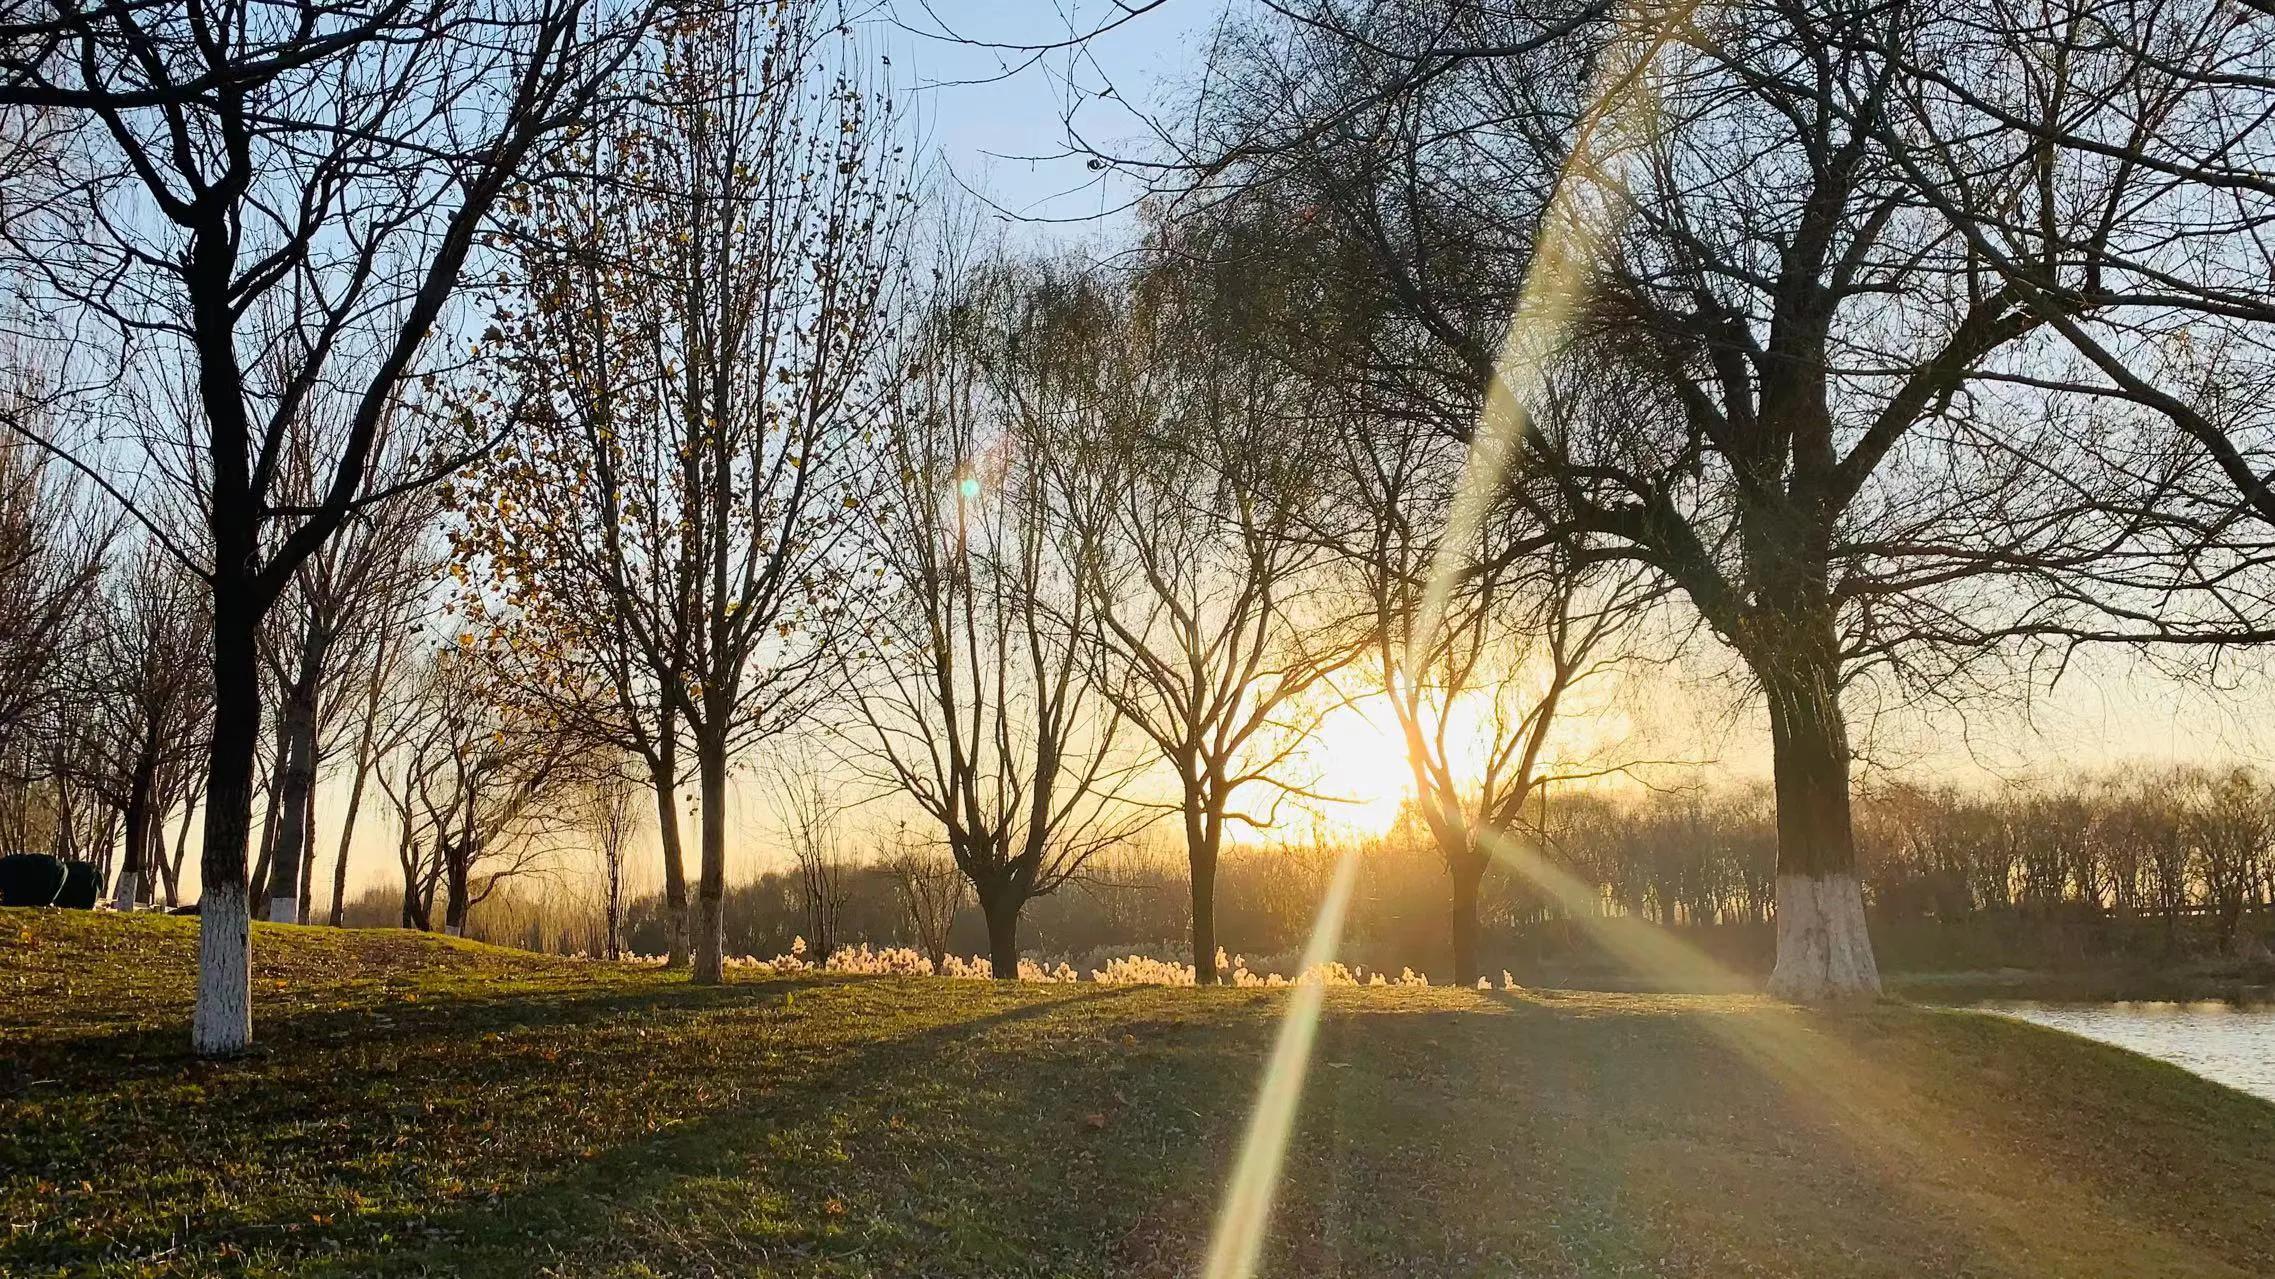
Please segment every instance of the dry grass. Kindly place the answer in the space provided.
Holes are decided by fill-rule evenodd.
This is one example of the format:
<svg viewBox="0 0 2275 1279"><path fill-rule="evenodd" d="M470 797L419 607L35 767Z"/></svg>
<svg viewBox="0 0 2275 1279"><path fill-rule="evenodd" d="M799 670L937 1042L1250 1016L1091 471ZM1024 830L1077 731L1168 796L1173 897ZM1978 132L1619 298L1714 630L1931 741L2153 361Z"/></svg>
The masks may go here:
<svg viewBox="0 0 2275 1279"><path fill-rule="evenodd" d="M223 1064L185 1058L193 921L0 911L0 1274L857 1275L1190 1274L1284 992L1017 986L923 979L773 979L698 990L676 978L384 931L258 928L259 1055ZM1273 1274L2235 1275L2266 1272L2275 1216L2275 1108L2127 1054L2017 1023L1890 1004L1844 1017L1803 1014L1745 998L1333 990L1267 1259Z"/></svg>

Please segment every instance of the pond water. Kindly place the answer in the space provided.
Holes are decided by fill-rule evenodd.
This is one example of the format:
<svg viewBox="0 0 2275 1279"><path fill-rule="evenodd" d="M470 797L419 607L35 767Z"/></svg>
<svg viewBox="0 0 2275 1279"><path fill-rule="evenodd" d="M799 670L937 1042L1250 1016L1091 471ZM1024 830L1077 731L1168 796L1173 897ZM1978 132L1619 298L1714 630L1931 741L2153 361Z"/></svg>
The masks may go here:
<svg viewBox="0 0 2275 1279"><path fill-rule="evenodd" d="M2178 1065L2204 1077L2275 1102L2275 1005L2240 1006L2219 1002L2181 1003L2147 1002L2092 1004L2000 1002L1979 1005L1983 1010L2011 1016L2104 1042Z"/></svg>

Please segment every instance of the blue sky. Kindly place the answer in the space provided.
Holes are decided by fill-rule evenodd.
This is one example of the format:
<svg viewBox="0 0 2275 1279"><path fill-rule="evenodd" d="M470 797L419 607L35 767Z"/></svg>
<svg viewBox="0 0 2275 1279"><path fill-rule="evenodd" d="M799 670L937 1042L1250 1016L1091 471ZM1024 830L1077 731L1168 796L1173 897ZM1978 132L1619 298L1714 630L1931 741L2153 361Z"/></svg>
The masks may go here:
<svg viewBox="0 0 2275 1279"><path fill-rule="evenodd" d="M1154 112L1173 104L1198 65L1197 53L1229 0L1166 0L1081 47L1030 53L1014 47L984 48L917 33L949 31L969 41L1031 48L1066 40L1071 32L1092 32L1126 11L1108 0L895 0L898 28L882 28L894 63L894 82L915 111L927 158L943 184L968 186L1012 216L1016 233L1062 242L1111 241L1129 227L1112 213L1135 194L1129 182L1090 171L1082 158L1068 156L1065 121L1070 109L1087 137L1101 147L1144 147L1145 125L1138 111Z"/></svg>

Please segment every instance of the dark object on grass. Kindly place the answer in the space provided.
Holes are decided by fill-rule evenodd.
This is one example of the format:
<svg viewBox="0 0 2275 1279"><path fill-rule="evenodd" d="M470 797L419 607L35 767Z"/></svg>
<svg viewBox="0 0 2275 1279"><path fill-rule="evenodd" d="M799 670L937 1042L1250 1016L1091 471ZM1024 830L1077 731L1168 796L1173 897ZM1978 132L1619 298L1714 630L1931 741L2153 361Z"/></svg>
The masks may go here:
<svg viewBox="0 0 2275 1279"><path fill-rule="evenodd" d="M45 906L54 904L64 887L67 876L65 863L54 857L42 854L18 853L0 857L0 906Z"/></svg>
<svg viewBox="0 0 2275 1279"><path fill-rule="evenodd" d="M65 880L53 903L67 909L90 910L94 908L101 891L101 878L93 864L84 861L72 860L63 863L65 870Z"/></svg>
<svg viewBox="0 0 2275 1279"><path fill-rule="evenodd" d="M188 903L170 908L165 913L171 916L196 916L200 914L201 901Z"/></svg>

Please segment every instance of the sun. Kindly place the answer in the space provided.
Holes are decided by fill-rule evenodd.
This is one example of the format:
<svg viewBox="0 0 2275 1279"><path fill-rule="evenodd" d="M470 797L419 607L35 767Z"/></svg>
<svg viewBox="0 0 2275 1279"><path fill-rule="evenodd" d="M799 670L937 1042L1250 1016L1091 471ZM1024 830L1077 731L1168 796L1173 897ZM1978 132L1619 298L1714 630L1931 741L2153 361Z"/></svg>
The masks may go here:
<svg viewBox="0 0 2275 1279"><path fill-rule="evenodd" d="M1324 826L1365 835L1380 835L1390 830L1413 791L1411 770L1393 709L1381 695L1356 699L1326 712L1313 731L1308 756L1317 777L1311 788L1324 798L1318 804Z"/></svg>

